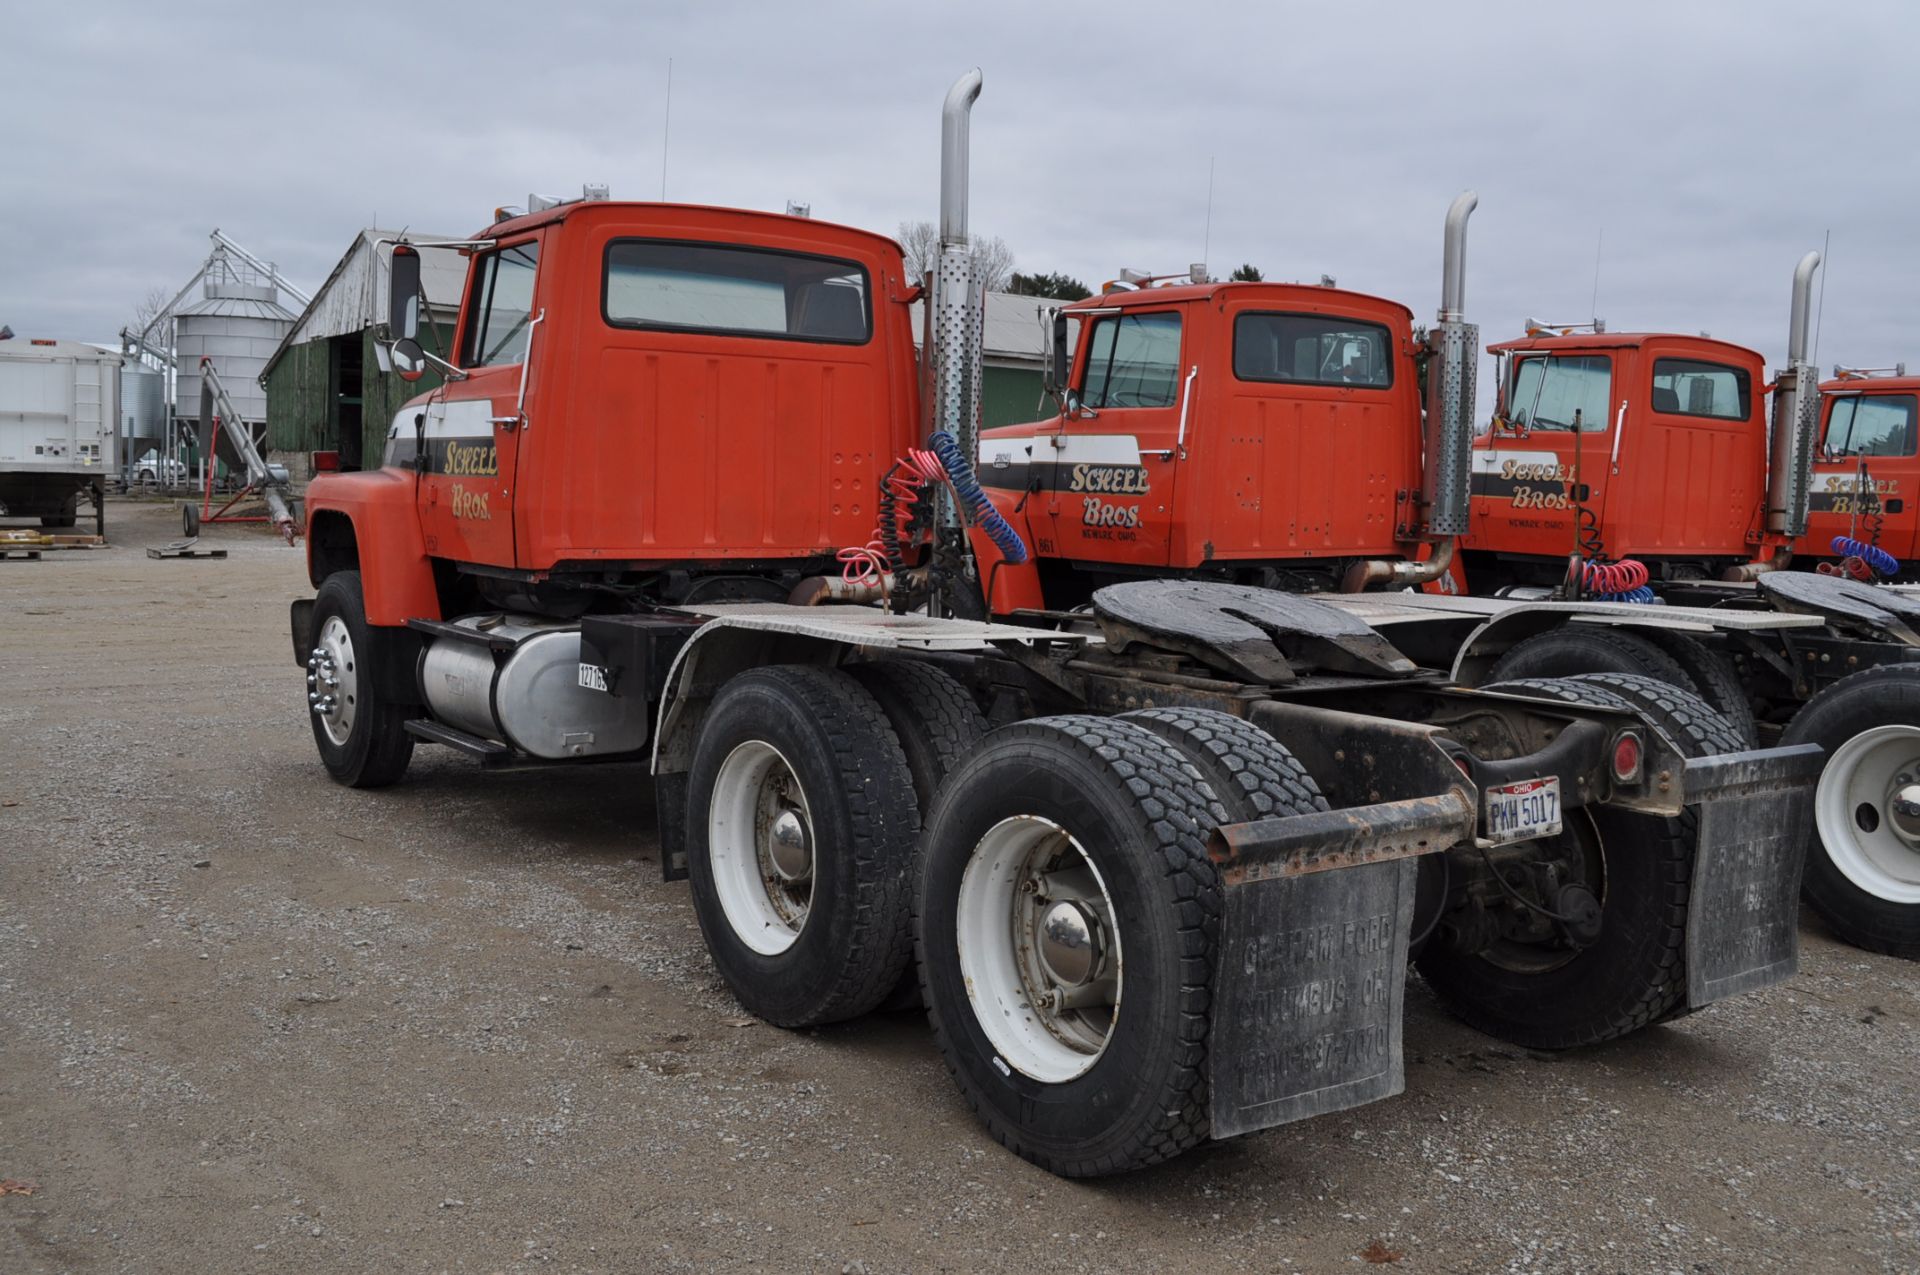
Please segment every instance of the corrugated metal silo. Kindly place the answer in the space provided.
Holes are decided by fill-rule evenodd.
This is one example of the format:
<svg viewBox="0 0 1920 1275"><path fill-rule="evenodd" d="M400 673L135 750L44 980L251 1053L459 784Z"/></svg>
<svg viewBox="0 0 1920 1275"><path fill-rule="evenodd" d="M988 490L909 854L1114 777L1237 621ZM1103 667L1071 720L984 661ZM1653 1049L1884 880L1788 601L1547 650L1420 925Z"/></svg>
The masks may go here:
<svg viewBox="0 0 1920 1275"><path fill-rule="evenodd" d="M136 457L150 447L163 447L166 433L165 374L133 359L123 360L120 374L121 390L121 433L126 442L123 455Z"/></svg>
<svg viewBox="0 0 1920 1275"><path fill-rule="evenodd" d="M180 376L178 414L186 418L198 415L198 370L202 357L209 357L243 418L251 422L265 422L267 397L257 378L296 318L280 303L273 283L209 269L203 282L203 299L175 310L175 350Z"/></svg>

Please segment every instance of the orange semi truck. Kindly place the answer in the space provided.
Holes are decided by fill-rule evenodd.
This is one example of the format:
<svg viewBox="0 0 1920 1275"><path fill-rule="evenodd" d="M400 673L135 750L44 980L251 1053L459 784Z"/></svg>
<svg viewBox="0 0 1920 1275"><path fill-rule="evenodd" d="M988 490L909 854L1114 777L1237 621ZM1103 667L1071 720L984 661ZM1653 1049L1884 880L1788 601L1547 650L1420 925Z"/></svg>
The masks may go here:
<svg viewBox="0 0 1920 1275"><path fill-rule="evenodd" d="M1759 353L1730 343L1682 335L1541 329L1489 348L1499 362L1499 385L1494 422L1475 440L1472 524L1453 585L1480 594L1549 601L1599 595L1752 616L1772 607L1789 627L1737 630L1711 624L1687 631L1625 618L1602 630L1570 623L1530 634L1462 676L1497 680L1601 669L1652 676L1697 691L1737 725L1749 741L1818 742L1829 754L1818 790L1806 898L1844 938L1873 950L1920 957L1920 639L1920 596L1881 584L1912 551L1914 519L1902 490L1913 486L1913 379L1853 376L1825 382L1816 396L1806 346L1810 289L1819 254L1809 252L1796 270L1787 368L1770 385Z"/></svg>
<svg viewBox="0 0 1920 1275"><path fill-rule="evenodd" d="M1799 845L1818 749L1746 751L1697 697L1633 677L1550 679L1477 692L1447 681L1461 617L1403 609L1384 622L1260 585L1305 575L1388 582L1434 572L1465 525L1475 331L1459 313L1467 200L1449 218L1446 308L1419 356L1434 360L1423 442L1407 312L1351 294L1258 287L1133 295L1078 312L1093 327L1057 378L1071 410L1040 427L979 437L980 299L966 252L966 149L977 70L953 85L942 113L941 244L930 290L906 274L899 245L861 230L758 212L586 199L500 217L474 238L447 383L397 413L379 471L317 477L308 491L311 597L290 612L316 747L334 780L366 788L399 781L416 745L441 746L500 769L623 761L650 767L664 868L687 879L710 956L744 1006L795 1028L855 1016L916 985L951 1075L991 1133L1017 1153L1062 1175L1109 1174L1165 1159L1199 1143L1384 1098L1402 1089L1401 1012L1408 961L1467 1022L1533 1048L1604 1041L1793 972ZM419 375L417 252L395 244L389 363ZM1378 456L1343 449L1378 416Z"/></svg>

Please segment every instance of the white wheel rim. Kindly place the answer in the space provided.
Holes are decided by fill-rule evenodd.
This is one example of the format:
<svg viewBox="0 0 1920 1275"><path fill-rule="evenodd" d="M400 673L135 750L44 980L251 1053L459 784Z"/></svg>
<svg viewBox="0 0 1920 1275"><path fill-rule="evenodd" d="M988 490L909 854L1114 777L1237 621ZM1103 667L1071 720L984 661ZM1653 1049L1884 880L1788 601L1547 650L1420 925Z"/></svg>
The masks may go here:
<svg viewBox="0 0 1920 1275"><path fill-rule="evenodd" d="M1815 824L1829 859L1850 882L1879 899L1901 904L1920 904L1920 835L1909 835L1902 825L1912 828L1911 816L1895 817L1894 796L1920 781L1920 726L1890 725L1871 728L1844 742L1830 757L1818 781L1815 802Z"/></svg>
<svg viewBox="0 0 1920 1275"><path fill-rule="evenodd" d="M814 881L812 869L813 826L806 796L791 765L779 751L765 741L749 740L735 747L719 767L708 815L708 849L715 891L729 925L741 942L760 955L778 955L792 946L804 928L810 910ZM786 834L797 822L806 847L804 871L796 873L789 845L775 840L776 828ZM775 852L779 850L787 866L783 870Z"/></svg>
<svg viewBox="0 0 1920 1275"><path fill-rule="evenodd" d="M995 1061L1043 1083L1063 1083L1087 1072L1104 1053L1118 1020L1122 980L1120 936L1104 879L1079 842L1057 824L1038 816L1022 816L1005 819L986 832L974 849L961 879L956 914L956 938L960 967L972 1013L1000 1056ZM1094 925L1094 973L1073 987L1062 982L1043 959L1041 925L1057 905L1067 905Z"/></svg>
<svg viewBox="0 0 1920 1275"><path fill-rule="evenodd" d="M348 742L357 712L357 660L350 631L340 616L329 616L323 625L317 643L307 661L307 680L310 707L330 741L338 748Z"/></svg>

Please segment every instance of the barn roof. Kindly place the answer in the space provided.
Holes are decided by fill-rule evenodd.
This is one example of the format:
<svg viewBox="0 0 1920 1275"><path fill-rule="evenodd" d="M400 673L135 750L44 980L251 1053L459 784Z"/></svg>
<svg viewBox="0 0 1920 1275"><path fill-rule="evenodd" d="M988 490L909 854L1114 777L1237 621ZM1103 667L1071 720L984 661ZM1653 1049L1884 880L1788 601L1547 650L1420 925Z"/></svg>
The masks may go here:
<svg viewBox="0 0 1920 1275"><path fill-rule="evenodd" d="M289 348L294 345L358 332L384 319L390 267L386 255L374 251L377 240L397 240L403 232L370 228L361 230L261 371L264 379ZM447 316L457 310L466 278L467 260L457 249L421 247L421 286L429 315ZM428 242L452 236L408 234L409 239Z"/></svg>

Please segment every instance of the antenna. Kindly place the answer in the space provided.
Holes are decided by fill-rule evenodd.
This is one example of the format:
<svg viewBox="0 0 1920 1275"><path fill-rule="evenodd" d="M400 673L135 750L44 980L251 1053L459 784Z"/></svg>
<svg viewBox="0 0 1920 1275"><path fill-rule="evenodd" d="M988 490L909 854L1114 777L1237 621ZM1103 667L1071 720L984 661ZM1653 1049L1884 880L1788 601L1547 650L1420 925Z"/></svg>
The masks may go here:
<svg viewBox="0 0 1920 1275"><path fill-rule="evenodd" d="M1597 319L1598 313L1598 306L1597 301L1599 289L1602 251L1604 240L1604 227L1602 226L1597 234L1594 276L1590 314Z"/></svg>
<svg viewBox="0 0 1920 1275"><path fill-rule="evenodd" d="M1203 264L1210 260L1211 215L1213 203L1215 156L1209 156L1209 177L1202 259Z"/></svg>
<svg viewBox="0 0 1920 1275"><path fill-rule="evenodd" d="M1821 320L1823 318L1825 281L1830 270L1829 262L1831 231L1829 227L1824 234L1821 261L1822 267L1820 281L1820 289L1817 307L1814 344L1810 363L1816 370L1819 364L1819 344Z"/></svg>
<svg viewBox="0 0 1920 1275"><path fill-rule="evenodd" d="M661 171L661 192L660 197L662 202L666 201L668 149L670 134L673 58L669 57L667 65L666 99L663 120L663 133Z"/></svg>

